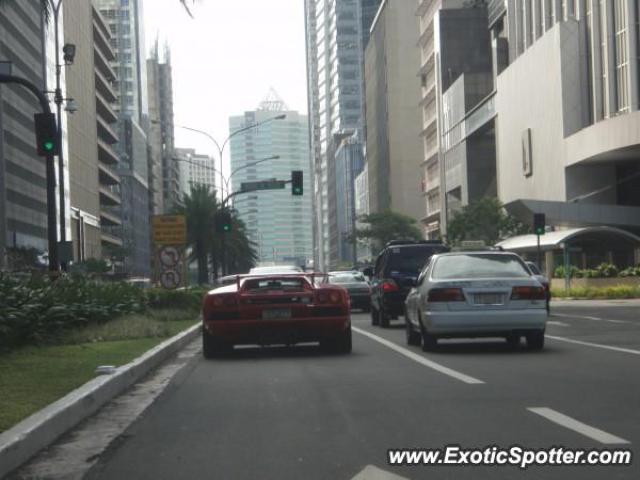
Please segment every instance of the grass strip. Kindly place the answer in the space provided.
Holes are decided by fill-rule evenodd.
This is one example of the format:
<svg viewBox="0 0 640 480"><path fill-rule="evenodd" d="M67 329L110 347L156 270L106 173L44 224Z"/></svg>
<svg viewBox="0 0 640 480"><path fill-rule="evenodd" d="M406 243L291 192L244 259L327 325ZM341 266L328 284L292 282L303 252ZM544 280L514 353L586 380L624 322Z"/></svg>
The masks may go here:
<svg viewBox="0 0 640 480"><path fill-rule="evenodd" d="M552 298L595 299L623 299L640 298L640 286L618 285L620 286L604 287L581 287L571 288L567 290L563 288L556 288L552 289Z"/></svg>
<svg viewBox="0 0 640 480"><path fill-rule="evenodd" d="M103 365L121 366L128 363L163 341L195 324L196 313L182 312L153 312L148 315L129 315L105 324L92 326L68 334L60 338L55 345L25 347L0 356L0 432L5 431L20 421L94 378L96 367Z"/></svg>

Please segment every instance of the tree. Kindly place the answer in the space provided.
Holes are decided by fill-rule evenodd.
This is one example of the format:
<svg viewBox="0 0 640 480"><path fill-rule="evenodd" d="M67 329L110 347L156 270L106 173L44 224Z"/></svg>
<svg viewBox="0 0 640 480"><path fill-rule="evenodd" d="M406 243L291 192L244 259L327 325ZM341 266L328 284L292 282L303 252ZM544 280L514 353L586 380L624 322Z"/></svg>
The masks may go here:
<svg viewBox="0 0 640 480"><path fill-rule="evenodd" d="M227 266L226 270L229 274L238 273L245 273L255 266L258 259L256 250L257 244L248 238L245 224L238 216L236 210L231 209L233 227L231 232L227 235L225 243Z"/></svg>
<svg viewBox="0 0 640 480"><path fill-rule="evenodd" d="M212 191L208 185L196 184L191 186L191 192L183 196L183 206L177 208L174 213L185 215L187 224L187 243L192 249L191 260L195 259L197 263L198 275L198 284L208 284L208 256L213 244L215 235L214 230L215 216L219 206L215 191Z"/></svg>
<svg viewBox="0 0 640 480"><path fill-rule="evenodd" d="M379 245L376 246L381 247L390 241L403 239L412 240L419 240L424 237L416 224L416 220L408 216L388 210L387 211L379 212L361 216L358 220L361 223L368 224L368 227L361 229L357 229L350 239L352 243L360 239L368 239Z"/></svg>
<svg viewBox="0 0 640 480"><path fill-rule="evenodd" d="M502 203L496 197L485 197L464 207L453 215L447 226L447 242L455 246L464 240L483 240L486 244L491 245L511 236L529 233L529 228L517 219L506 212Z"/></svg>

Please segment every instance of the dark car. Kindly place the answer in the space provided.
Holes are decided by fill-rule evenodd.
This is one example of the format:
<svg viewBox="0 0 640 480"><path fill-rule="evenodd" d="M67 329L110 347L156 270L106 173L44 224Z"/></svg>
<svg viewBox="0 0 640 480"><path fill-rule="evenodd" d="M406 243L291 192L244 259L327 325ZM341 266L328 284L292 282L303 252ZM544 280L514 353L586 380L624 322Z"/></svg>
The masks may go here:
<svg viewBox="0 0 640 480"><path fill-rule="evenodd" d="M372 271L363 272L372 278L371 283L371 319L372 325L379 325L384 328L388 327L391 319L396 319L405 314L405 300L409 292L414 285L420 272L432 255L449 251L448 247L438 241L422 241L418 242L406 241L394 241L387 244L378 256Z"/></svg>
<svg viewBox="0 0 640 480"><path fill-rule="evenodd" d="M546 306L547 312L550 312L550 306L551 294L550 283L549 278L542 273L536 264L530 261L527 261L526 264L529 269L534 277L538 280L545 289L546 295Z"/></svg>
<svg viewBox="0 0 640 480"><path fill-rule="evenodd" d="M351 306L352 309L361 309L369 313L371 306L371 289L363 274L356 271L339 271L337 272L329 272L328 282L334 284L339 285L347 290L349 294Z"/></svg>

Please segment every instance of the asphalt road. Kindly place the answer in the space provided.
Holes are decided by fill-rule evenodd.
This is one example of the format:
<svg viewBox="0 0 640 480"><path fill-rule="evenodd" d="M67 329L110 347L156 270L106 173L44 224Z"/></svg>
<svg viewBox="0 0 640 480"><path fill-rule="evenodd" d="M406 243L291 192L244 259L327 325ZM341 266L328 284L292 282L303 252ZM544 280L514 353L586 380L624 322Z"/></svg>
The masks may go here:
<svg viewBox="0 0 640 480"><path fill-rule="evenodd" d="M367 469L358 479L398 478L380 472L407 478L444 479L476 478L507 479L640 479L640 338L640 302L554 303L545 351L510 350L503 341L445 341L437 352L425 354L417 347L407 347L400 321L387 330L371 326L367 315L353 314L354 348L352 356L325 355L315 347L244 349L225 359L206 361L196 352L156 400L99 459L88 475L92 479L351 479ZM634 452L633 466L535 466L522 471L513 466L390 466L387 462L388 448L441 448L454 443L464 448L518 445L529 448L617 449L630 448Z"/></svg>

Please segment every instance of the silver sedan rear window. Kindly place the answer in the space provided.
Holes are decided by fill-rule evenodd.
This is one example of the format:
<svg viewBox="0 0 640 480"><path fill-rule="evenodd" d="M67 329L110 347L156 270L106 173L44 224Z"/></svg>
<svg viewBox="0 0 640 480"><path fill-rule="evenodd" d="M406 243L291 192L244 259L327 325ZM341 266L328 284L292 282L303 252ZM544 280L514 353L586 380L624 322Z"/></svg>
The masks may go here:
<svg viewBox="0 0 640 480"><path fill-rule="evenodd" d="M462 279L485 278L516 278L531 277L523 263L517 257L512 255L492 254L461 254L459 255L445 256L437 259L432 275L433 279Z"/></svg>

